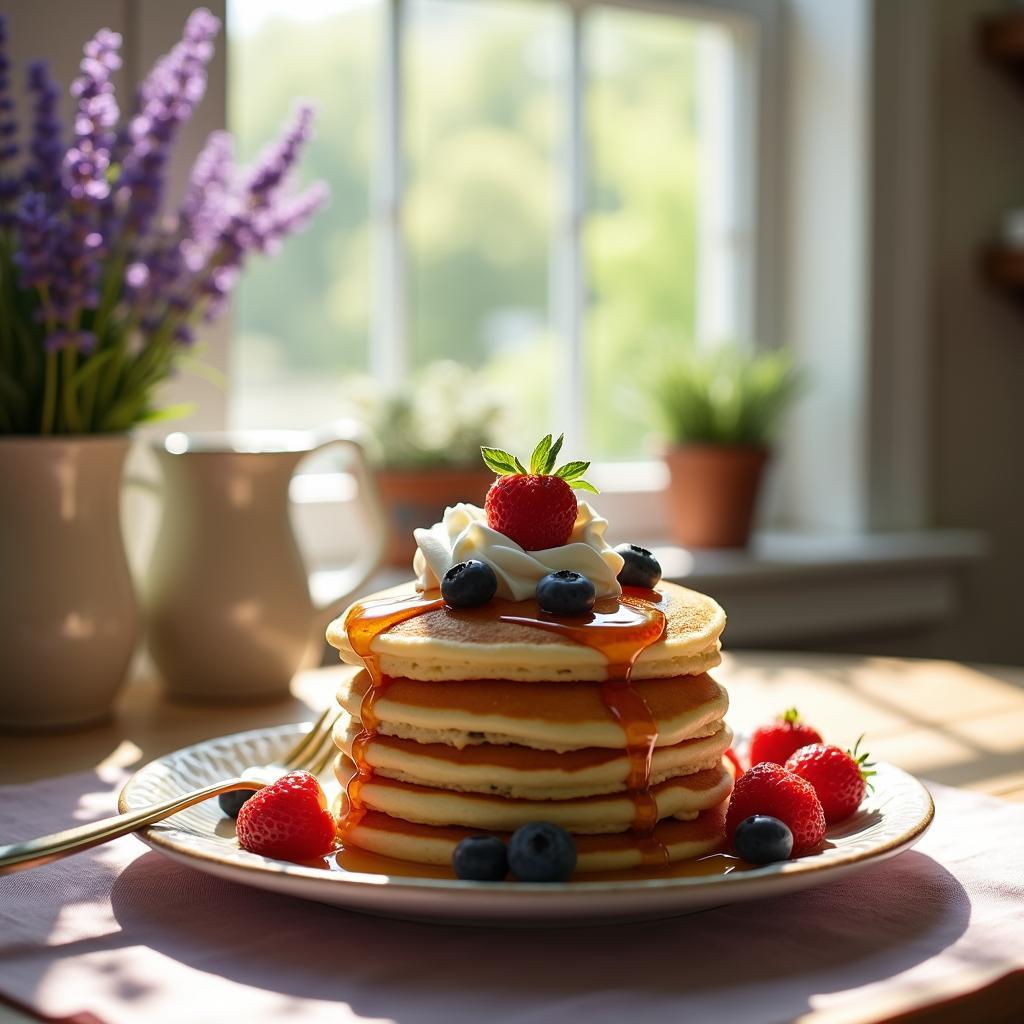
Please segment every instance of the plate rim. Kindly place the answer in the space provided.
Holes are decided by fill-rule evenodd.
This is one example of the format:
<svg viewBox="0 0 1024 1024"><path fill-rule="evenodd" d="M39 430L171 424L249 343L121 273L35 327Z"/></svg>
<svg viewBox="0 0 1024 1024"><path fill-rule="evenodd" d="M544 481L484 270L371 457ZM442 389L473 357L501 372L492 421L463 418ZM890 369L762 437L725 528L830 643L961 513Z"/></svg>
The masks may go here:
<svg viewBox="0 0 1024 1024"><path fill-rule="evenodd" d="M837 871L864 863L883 861L918 842L934 821L935 805L931 792L919 778L889 762L878 761L877 768L910 781L923 797L924 813L919 820L879 846L866 851L854 851L822 862L813 856L761 866L727 875L693 876L588 881L584 879L562 883L492 882L400 876L363 872L338 872L248 853L255 860L237 858L235 850L224 854L187 848L166 836L160 822L140 829L134 834L150 847L182 861L197 860L226 867L243 874L329 883L363 891L459 892L485 893L496 898L526 893L588 894L636 894L693 888L710 895L725 887L734 894L755 888L771 877L794 877ZM211 737L160 755L134 771L118 794L118 813L136 809L128 802L131 791L144 773L169 760L213 743L250 737L280 734L287 736L311 729L313 722L299 722L247 730Z"/></svg>

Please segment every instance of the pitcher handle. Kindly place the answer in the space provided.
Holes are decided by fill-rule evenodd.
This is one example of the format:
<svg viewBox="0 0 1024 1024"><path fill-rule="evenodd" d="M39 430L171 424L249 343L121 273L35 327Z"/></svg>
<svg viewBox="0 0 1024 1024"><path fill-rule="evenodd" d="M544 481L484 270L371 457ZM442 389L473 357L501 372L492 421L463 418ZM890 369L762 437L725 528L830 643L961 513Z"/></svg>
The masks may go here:
<svg viewBox="0 0 1024 1024"><path fill-rule="evenodd" d="M328 623L342 613L350 602L378 569L384 557L386 541L385 520L373 473L366 457L362 440L365 435L364 429L354 421L341 420L315 431L315 451L321 451L333 447L344 448L352 458L349 468L356 480L359 500L365 510L373 534L369 543L359 545L359 553L353 562L341 573L340 592L324 604L318 606L316 612L318 633L322 634Z"/></svg>

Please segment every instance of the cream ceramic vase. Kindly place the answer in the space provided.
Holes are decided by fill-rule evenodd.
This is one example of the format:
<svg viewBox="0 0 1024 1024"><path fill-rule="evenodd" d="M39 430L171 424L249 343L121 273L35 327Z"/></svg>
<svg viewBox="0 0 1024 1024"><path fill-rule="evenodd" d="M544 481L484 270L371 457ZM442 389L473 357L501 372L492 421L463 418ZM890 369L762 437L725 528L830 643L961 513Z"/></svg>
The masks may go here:
<svg viewBox="0 0 1024 1024"><path fill-rule="evenodd" d="M339 434L258 431L199 435L173 434L156 451L163 475L161 524L146 585L149 649L170 696L186 701L221 703L276 699L288 695L290 680L299 668L318 661L327 622L340 612L380 563L384 544L384 524L372 478L357 439ZM330 445L342 446L352 455L352 466L373 532L361 545L361 556L346 572L340 595L324 607L315 607L308 590L308 577L289 519L289 483L298 464L307 454Z"/></svg>
<svg viewBox="0 0 1024 1024"><path fill-rule="evenodd" d="M91 436L79 438L0 437L0 727L19 730L56 729L81 726L108 718L136 647L139 630L139 616L121 534L120 505L122 467L131 442L125 436Z"/></svg>

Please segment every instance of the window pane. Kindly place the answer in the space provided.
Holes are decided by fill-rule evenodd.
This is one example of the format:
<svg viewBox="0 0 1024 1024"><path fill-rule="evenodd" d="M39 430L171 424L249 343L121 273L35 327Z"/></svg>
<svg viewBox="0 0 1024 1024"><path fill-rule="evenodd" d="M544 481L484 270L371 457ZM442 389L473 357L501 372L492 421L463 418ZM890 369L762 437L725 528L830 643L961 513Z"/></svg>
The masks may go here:
<svg viewBox="0 0 1024 1024"><path fill-rule="evenodd" d="M563 6L518 0L469 4L462 0L414 0L409 6L405 92L407 191L405 217L411 362L414 370L440 358L452 358L487 371L512 401L516 422L501 435L511 445L532 446L543 429L558 429L561 423L552 398L563 356L553 323L551 285L556 221L562 196L558 156L564 135L564 73L568 23Z"/></svg>
<svg viewBox="0 0 1024 1024"><path fill-rule="evenodd" d="M250 160L277 134L298 98L308 98L318 106L314 140L303 156L300 173L303 181L324 179L332 189L330 203L302 234L288 239L276 257L252 259L240 284L234 308L235 337L232 355L232 422L241 427L306 427L338 417L341 406L343 375L367 370L371 311L369 189L374 152L382 19L381 3L332 0L288 4L275 0L233 0L229 5L229 119L243 160Z"/></svg>
<svg viewBox="0 0 1024 1024"><path fill-rule="evenodd" d="M735 165L729 154L735 114L734 91L735 45L728 30L711 22L644 12L598 8L585 19L584 51L589 215L583 236L588 296L585 324L585 420L592 458L616 458L643 454L650 427L643 382L657 372L659 353L682 345L731 339L738 330L739 309L736 287Z"/></svg>

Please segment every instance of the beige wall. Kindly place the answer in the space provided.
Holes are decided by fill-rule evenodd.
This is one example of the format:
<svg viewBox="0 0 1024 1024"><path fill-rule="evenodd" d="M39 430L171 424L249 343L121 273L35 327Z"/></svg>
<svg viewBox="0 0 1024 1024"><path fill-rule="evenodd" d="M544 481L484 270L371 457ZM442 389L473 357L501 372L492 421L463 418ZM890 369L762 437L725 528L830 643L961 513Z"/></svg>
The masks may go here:
<svg viewBox="0 0 1024 1024"><path fill-rule="evenodd" d="M980 273L979 252L996 234L1004 210L1024 203L1024 75L1014 77L982 56L978 42L979 18L1011 6L1004 0L875 0L875 88L872 388L885 387L889 374L908 356L922 378L918 389L905 374L895 392L896 400L926 411L921 479L924 483L920 525L975 528L988 535L991 556L963 576L963 612L953 623L925 634L873 636L855 644L843 639L822 646L851 650L1024 664L1024 302L992 287ZM912 525L912 502L891 476L874 482L877 525ZM913 271L909 278L922 297L921 339L907 347L905 325L907 268L924 270L923 281ZM884 422L873 414L876 452L904 443L899 416ZM905 205L921 203L908 179L907 158L916 151L928 156L917 177L927 201L909 217ZM906 104L910 90L925 88L928 96ZM919 86L906 71L911 65L919 67Z"/></svg>
<svg viewBox="0 0 1024 1024"><path fill-rule="evenodd" d="M983 59L977 47L977 20L983 13L1008 6L988 0L941 0L934 22L934 139L932 307L934 333L932 396L934 518L939 525L980 527L988 533L992 546L992 558L969 578L964 618L941 644L960 657L1024 664L1024 303L994 290L979 274L978 251L997 229L1003 210L1024 203L1024 75L1015 79Z"/></svg>

